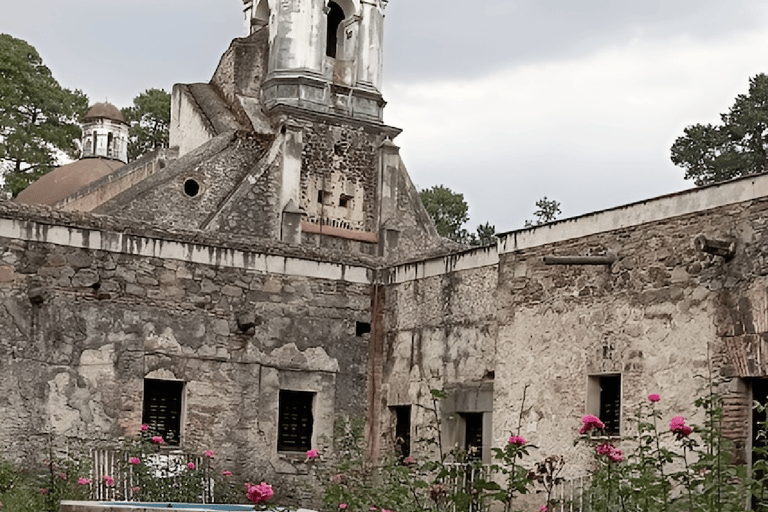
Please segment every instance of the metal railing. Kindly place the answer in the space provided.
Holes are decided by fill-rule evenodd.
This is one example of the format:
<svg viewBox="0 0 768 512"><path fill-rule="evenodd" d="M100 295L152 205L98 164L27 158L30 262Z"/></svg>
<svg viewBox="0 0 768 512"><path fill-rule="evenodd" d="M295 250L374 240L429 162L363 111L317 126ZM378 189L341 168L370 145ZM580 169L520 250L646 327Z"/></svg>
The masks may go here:
<svg viewBox="0 0 768 512"><path fill-rule="evenodd" d="M138 478L129 462L129 455L118 451L107 449L93 449L91 453L92 462L91 477L91 499L99 501L132 501L140 490L135 490L138 484ZM158 479L165 479L171 486L190 462L195 464L195 470L199 472L202 485L201 495L197 497L201 503L213 503L213 480L206 458L182 452L143 454L143 464L148 465Z"/></svg>

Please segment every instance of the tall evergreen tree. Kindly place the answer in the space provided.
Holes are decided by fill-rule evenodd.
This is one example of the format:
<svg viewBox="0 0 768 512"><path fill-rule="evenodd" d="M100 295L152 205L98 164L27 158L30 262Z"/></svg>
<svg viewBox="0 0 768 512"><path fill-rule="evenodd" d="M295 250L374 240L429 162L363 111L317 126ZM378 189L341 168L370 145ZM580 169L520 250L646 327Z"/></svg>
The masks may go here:
<svg viewBox="0 0 768 512"><path fill-rule="evenodd" d="M0 34L0 167L5 181L4 190L16 195L33 181L53 168L57 163L59 155L63 153L73 159L79 156L79 142L81 135L79 120L88 107L88 99L81 91L65 89L56 81L36 50L26 42L6 34Z"/></svg>
<svg viewBox="0 0 768 512"><path fill-rule="evenodd" d="M683 136L677 138L671 149L671 159L674 164L685 169L685 179L691 179L699 186L768 170L768 75L759 74L750 79L748 94L738 95L728 113L721 114L721 125L698 124L685 128Z"/></svg>

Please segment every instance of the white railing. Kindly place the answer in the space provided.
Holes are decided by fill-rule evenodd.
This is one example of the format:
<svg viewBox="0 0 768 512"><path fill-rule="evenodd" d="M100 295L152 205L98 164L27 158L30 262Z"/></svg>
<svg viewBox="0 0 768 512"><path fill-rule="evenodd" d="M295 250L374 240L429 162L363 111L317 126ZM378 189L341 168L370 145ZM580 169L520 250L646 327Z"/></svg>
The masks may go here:
<svg viewBox="0 0 768 512"><path fill-rule="evenodd" d="M99 501L130 501L135 493L131 490L138 484L137 477L132 470L132 466L128 462L129 456L118 451L106 449L96 449L91 452L92 461L91 480L91 499ZM203 490L202 495L198 497L201 503L213 503L213 481L206 458L186 453L178 453L160 453L143 455L143 464L148 464L152 467L157 478L172 480L178 476L190 462L195 464L196 471L199 471ZM110 477L114 483L108 482L105 477Z"/></svg>

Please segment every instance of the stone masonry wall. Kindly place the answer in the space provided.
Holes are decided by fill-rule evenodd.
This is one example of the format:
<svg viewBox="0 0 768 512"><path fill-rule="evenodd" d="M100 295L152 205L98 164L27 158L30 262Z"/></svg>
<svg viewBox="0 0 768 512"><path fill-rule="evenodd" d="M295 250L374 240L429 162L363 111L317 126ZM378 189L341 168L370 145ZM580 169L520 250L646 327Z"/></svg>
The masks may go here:
<svg viewBox="0 0 768 512"><path fill-rule="evenodd" d="M97 442L135 433L141 423L143 378L177 379L185 382L185 414L182 449L197 452L211 448L217 451L217 463L245 478L274 480L288 499L302 500L290 490L305 487L285 483L306 473L304 455L276 452L278 389L316 391L314 445L321 449L331 437L334 419L340 415L365 415L365 389L369 335L356 336L356 322L370 322L370 285L339 280L270 273L73 247L59 244L0 238L0 354L0 413L5 419L0 430L0 442L14 459L43 445L48 435ZM245 321L255 325L243 330Z"/></svg>
<svg viewBox="0 0 768 512"><path fill-rule="evenodd" d="M303 146L301 180L301 205L307 213L309 222L321 222L341 228L375 232L377 225L378 151L379 135L367 132L363 128L350 125L333 125L317 122L305 128L303 136ZM341 195L346 195L350 198L347 207L339 206ZM318 192L325 192L327 198L318 207Z"/></svg>
<svg viewBox="0 0 768 512"><path fill-rule="evenodd" d="M494 441L500 444L517 426L523 389L528 385L523 421L523 435L541 448L541 456L564 455L574 474L585 461L583 449L572 444L586 407L589 375L620 374L622 379L622 436L633 433L630 420L640 404L647 404L648 393L660 393L664 422L679 414L695 422L703 419L692 403L705 394L710 377L724 391L728 434L737 441L739 457L744 457L750 404L742 378L768 376L764 366L750 374L734 370L731 358L723 351L729 340L744 352L744 335L766 332L764 257L766 241L764 219L768 201L762 199L500 255L498 300L499 335L495 395ZM617 254L618 259L612 266L546 266L544 256ZM713 239L736 240L736 256L731 260L695 249L692 239L700 234Z"/></svg>
<svg viewBox="0 0 768 512"><path fill-rule="evenodd" d="M433 424L431 394L432 389L445 390L452 393L468 389L474 389L493 382L493 372L495 367L497 327L496 316L497 267L488 266L387 286L386 297L384 359L382 395L385 407L412 405L412 439L414 452L419 453L429 449L427 445L416 441L427 435L426 425ZM381 445L385 451L393 447L395 418L384 409L381 420ZM453 443L446 438L446 443L450 449Z"/></svg>
<svg viewBox="0 0 768 512"><path fill-rule="evenodd" d="M591 456L585 445L574 446L581 416L591 411L587 402L594 399L596 378L603 375L621 375L621 438L614 441L628 449L633 431L631 419L650 393L661 394L662 430L673 416L682 415L695 424L704 418L693 402L707 392L710 379L724 398L725 434L735 441L738 459L749 460L750 380L768 378L768 294L767 230L765 221L768 199L760 198L628 227L499 253L497 265L481 259L456 266L451 257L397 267L387 287L382 393L381 446L393 446L395 419L386 406L412 405L412 440L415 444L430 419L429 388L449 391L444 422L451 423L459 401L475 388L476 410L490 388L493 396L491 444L499 447L520 427L522 436L539 447L535 454L537 461L549 455L566 456L566 478L583 474ZM616 255L613 265L546 265L546 256L597 256ZM735 254L731 258L704 252L693 244L696 236L735 242ZM457 433L444 426L446 448L453 448Z"/></svg>

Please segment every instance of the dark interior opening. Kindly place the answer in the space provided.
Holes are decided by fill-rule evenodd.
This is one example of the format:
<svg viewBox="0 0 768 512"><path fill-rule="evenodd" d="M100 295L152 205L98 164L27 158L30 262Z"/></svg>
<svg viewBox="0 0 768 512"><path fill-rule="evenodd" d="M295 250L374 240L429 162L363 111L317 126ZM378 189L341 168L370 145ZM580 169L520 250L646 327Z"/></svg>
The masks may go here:
<svg viewBox="0 0 768 512"><path fill-rule="evenodd" d="M313 414L312 409L314 393L297 391L281 390L279 391L278 443L278 451L306 451L310 449L313 429Z"/></svg>
<svg viewBox="0 0 768 512"><path fill-rule="evenodd" d="M599 418L604 422L605 426L604 433L610 436L617 436L620 434L621 390L621 379L620 375L600 376L600 405Z"/></svg>
<svg viewBox="0 0 768 512"><path fill-rule="evenodd" d="M411 405L404 406L394 406L390 408L396 417L395 434L395 443L399 456L403 459L410 456L411 452Z"/></svg>
<svg viewBox="0 0 768 512"><path fill-rule="evenodd" d="M366 322L358 322L360 321L356 322L356 336L359 337L365 334L367 334L371 332L371 327L370 323Z"/></svg>
<svg viewBox="0 0 768 512"><path fill-rule="evenodd" d="M144 379L144 393L142 423L149 425L149 432L154 436L162 436L167 445L178 446L180 442L183 382L179 381L148 379Z"/></svg>
<svg viewBox="0 0 768 512"><path fill-rule="evenodd" d="M328 22L327 27L327 39L326 54L328 57L337 58L338 32L339 27L345 18L344 10L335 2L331 1L329 4L329 11L327 15Z"/></svg>
<svg viewBox="0 0 768 512"><path fill-rule="evenodd" d="M200 191L200 184L196 180L192 179L187 179L184 183L184 191L186 195L190 197L194 197L198 195Z"/></svg>
<svg viewBox="0 0 768 512"><path fill-rule="evenodd" d="M469 459L482 459L483 433L483 413L462 413L461 415L465 422L465 439L464 448Z"/></svg>

